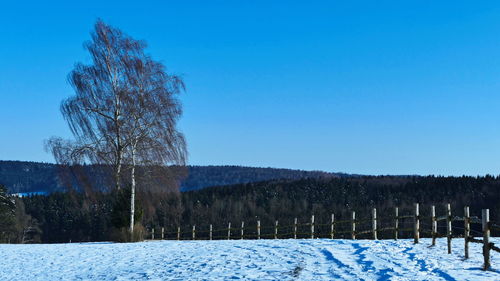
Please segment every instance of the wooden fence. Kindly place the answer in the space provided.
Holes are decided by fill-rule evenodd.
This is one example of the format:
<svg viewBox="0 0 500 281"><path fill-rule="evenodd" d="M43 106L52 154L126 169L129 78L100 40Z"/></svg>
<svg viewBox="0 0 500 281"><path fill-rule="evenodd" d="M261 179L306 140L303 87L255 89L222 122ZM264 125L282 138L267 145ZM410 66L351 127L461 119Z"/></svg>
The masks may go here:
<svg viewBox="0 0 500 281"><path fill-rule="evenodd" d="M298 223L298 219L294 218L293 223L281 226L277 219L273 226L261 227L261 221L257 220L255 225L251 226L242 221L240 226L232 226L230 221L226 227L215 229L211 223L203 230L197 229L196 224L186 228L178 227L173 231L165 231L164 227L159 228L161 235L155 235L155 227L151 228L151 239L188 240L253 239L267 239L328 238L332 239L339 238L346 238L355 239L360 236L370 239L379 239L380 233L385 233L385 237L397 240L402 233L412 233L414 243L420 243L421 236L432 237L431 246L435 246L437 238L446 238L448 255L452 253L452 238L464 238L464 258L469 259L469 243L483 243L484 270L488 270L490 266L490 250L500 252L500 248L490 241L490 231L500 231L500 225L490 222L489 209L482 209L481 218L470 215L468 206L464 207L463 216L452 216L450 203L445 205L445 214L437 217L435 206L431 206L430 216L421 216L418 202L417 202L411 215L400 215L399 208L395 208L394 215L385 219L393 222L391 226L382 227L376 209L372 209L371 218L357 219L355 210L351 212L349 220L335 220L335 214L332 213L328 223L316 223L314 214L307 223ZM445 234L439 232L438 222L444 222ZM369 227L364 229L358 227L368 223ZM457 226L457 222L463 222L463 227ZM411 226L404 226L410 221ZM430 220L430 225L424 222ZM320 226L323 231L317 231ZM459 232L462 234L453 234Z"/></svg>

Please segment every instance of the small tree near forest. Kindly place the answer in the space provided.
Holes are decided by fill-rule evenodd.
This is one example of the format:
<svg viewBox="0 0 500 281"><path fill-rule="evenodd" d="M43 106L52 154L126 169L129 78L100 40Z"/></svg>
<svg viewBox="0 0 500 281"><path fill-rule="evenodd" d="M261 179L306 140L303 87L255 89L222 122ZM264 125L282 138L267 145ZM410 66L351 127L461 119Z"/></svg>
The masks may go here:
<svg viewBox="0 0 500 281"><path fill-rule="evenodd" d="M15 232L15 207L14 200L8 195L6 187L0 184L0 242L10 242L10 238Z"/></svg>
<svg viewBox="0 0 500 281"><path fill-rule="evenodd" d="M84 44L91 56L93 64L85 65L78 62L69 76L69 81L77 94L62 102L61 110L76 140L71 141L52 137L46 145L59 163L71 165L85 163L104 164L112 167L115 188L120 189L125 178L131 187L130 208L130 233L134 231L135 192L137 186L146 186L145 177L154 178L157 186L160 178L151 176L160 171L164 172L164 165L184 165L187 154L184 136L177 130L177 122L182 113L181 105L177 97L184 89L182 78L167 73L163 64L152 59L145 51L146 43L129 37L117 29L98 20L92 33L92 40ZM138 179L138 166L142 176L142 185ZM122 172L129 168L130 174L125 177Z"/></svg>

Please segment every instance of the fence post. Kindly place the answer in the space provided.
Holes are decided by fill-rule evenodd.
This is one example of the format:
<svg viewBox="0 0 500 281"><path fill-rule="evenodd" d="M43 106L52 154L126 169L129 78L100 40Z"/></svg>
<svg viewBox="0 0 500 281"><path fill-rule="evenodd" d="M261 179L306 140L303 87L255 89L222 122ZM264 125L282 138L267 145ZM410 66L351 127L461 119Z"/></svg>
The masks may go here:
<svg viewBox="0 0 500 281"><path fill-rule="evenodd" d="M435 206L431 206L431 230L432 242L431 246L435 246L436 242L437 234L437 222Z"/></svg>
<svg viewBox="0 0 500 281"><path fill-rule="evenodd" d="M296 217L294 220L294 239L297 239L297 225L298 221Z"/></svg>
<svg viewBox="0 0 500 281"><path fill-rule="evenodd" d="M351 239L353 239L354 240L356 235L355 230L356 232L356 226L355 215L355 211L352 211L352 215L351 220L352 220L351 231Z"/></svg>
<svg viewBox="0 0 500 281"><path fill-rule="evenodd" d="M379 239L377 237L377 217L376 208L373 208L372 213L372 225L373 239L375 240Z"/></svg>
<svg viewBox="0 0 500 281"><path fill-rule="evenodd" d="M417 203L414 204L415 208L414 226L414 242L415 244L419 243L420 225L419 217L420 219L419 210L419 204Z"/></svg>
<svg viewBox="0 0 500 281"><path fill-rule="evenodd" d="M177 240L180 240L180 226L178 226L177 231Z"/></svg>
<svg viewBox="0 0 500 281"><path fill-rule="evenodd" d="M278 220L276 220L275 223L275 228L274 239L277 239L278 233Z"/></svg>
<svg viewBox="0 0 500 281"><path fill-rule="evenodd" d="M229 222L228 225L227 239L230 240L231 234L231 222Z"/></svg>
<svg viewBox="0 0 500 281"><path fill-rule="evenodd" d="M483 247L484 265L483 269L487 271L490 267L490 245L489 240L490 236L489 221L489 209L483 209L482 212L482 218L483 238Z"/></svg>
<svg viewBox="0 0 500 281"><path fill-rule="evenodd" d="M260 241L261 238L261 227L260 220L258 220L257 223L257 236Z"/></svg>
<svg viewBox="0 0 500 281"><path fill-rule="evenodd" d="M314 215L312 215L311 218L311 239L314 239Z"/></svg>
<svg viewBox="0 0 500 281"><path fill-rule="evenodd" d="M209 240L212 240L212 233L213 229L212 224L210 224L209 229Z"/></svg>
<svg viewBox="0 0 500 281"><path fill-rule="evenodd" d="M395 207L395 225L394 234L395 240L398 240L399 224L399 211L398 207Z"/></svg>
<svg viewBox="0 0 500 281"><path fill-rule="evenodd" d="M156 239L155 238L155 232L154 234L155 229L153 226L152 231L152 240Z"/></svg>
<svg viewBox="0 0 500 281"><path fill-rule="evenodd" d="M241 240L245 239L244 238L244 221L242 221L241 226Z"/></svg>
<svg viewBox="0 0 500 281"><path fill-rule="evenodd" d="M162 227L161 230L161 239L164 240L164 227Z"/></svg>
<svg viewBox="0 0 500 281"><path fill-rule="evenodd" d="M193 225L192 230L192 240L195 240L195 233L196 227L197 226Z"/></svg>
<svg viewBox="0 0 500 281"><path fill-rule="evenodd" d="M446 204L446 211L447 229L447 242L448 254L451 254L451 248L452 230L452 223L451 210L451 206L448 202L448 204Z"/></svg>
<svg viewBox="0 0 500 281"><path fill-rule="evenodd" d="M331 239L334 239L334 229L335 217L333 213L331 215L331 234L330 232Z"/></svg>
<svg viewBox="0 0 500 281"><path fill-rule="evenodd" d="M464 208L464 255L465 259L468 259L469 257L469 246L470 226L470 217L469 208L470 207L466 206Z"/></svg>

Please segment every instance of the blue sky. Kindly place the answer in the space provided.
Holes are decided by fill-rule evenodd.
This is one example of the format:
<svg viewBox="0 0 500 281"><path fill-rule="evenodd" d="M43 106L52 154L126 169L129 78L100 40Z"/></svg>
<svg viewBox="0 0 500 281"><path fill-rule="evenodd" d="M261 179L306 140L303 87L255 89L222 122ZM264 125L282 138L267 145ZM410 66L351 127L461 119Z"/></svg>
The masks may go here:
<svg viewBox="0 0 500 281"><path fill-rule="evenodd" d="M499 174L500 168L500 3L464 1L122 1L102 3L98 1L18 1L9 1L0 10L0 160L54 161L43 149L43 141L52 136L72 137L59 111L60 101L74 93L65 78L76 62L90 62L82 46L98 17L136 38L147 40L152 57L165 63L170 71L183 76L188 90L182 97L185 112L179 126L187 138L191 164L266 166L370 174L423 174L458 175Z"/></svg>

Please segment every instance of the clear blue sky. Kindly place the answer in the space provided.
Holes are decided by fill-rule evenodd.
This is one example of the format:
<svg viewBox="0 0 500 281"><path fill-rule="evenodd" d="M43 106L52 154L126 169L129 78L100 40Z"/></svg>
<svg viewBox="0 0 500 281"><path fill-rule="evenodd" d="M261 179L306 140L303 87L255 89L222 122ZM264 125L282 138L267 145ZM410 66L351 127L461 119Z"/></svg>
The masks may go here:
<svg viewBox="0 0 500 281"><path fill-rule="evenodd" d="M500 174L500 1L448 1L209 1L102 1L3 1L0 12L0 159L54 162L51 156L43 151L43 141L53 135L71 137L68 128L59 111L60 100L74 93L65 79L76 61L88 62L89 58L82 47L98 17L136 38L147 40L152 56L165 63L171 72L182 74L188 89L182 98L185 111L180 126L187 138L191 164L228 164L324 170L368 174L410 174L471 175Z"/></svg>

